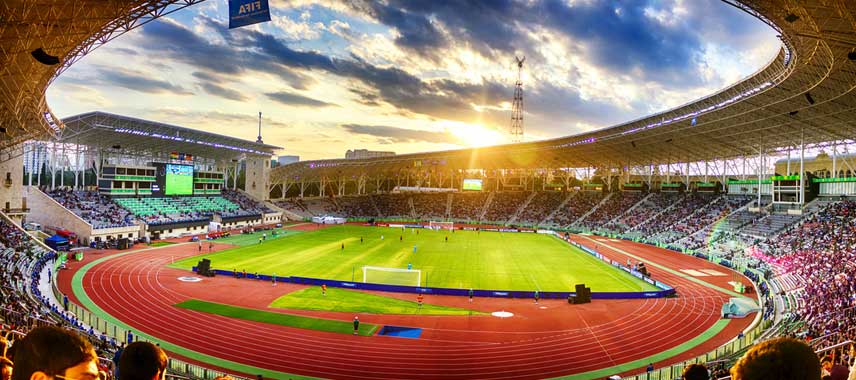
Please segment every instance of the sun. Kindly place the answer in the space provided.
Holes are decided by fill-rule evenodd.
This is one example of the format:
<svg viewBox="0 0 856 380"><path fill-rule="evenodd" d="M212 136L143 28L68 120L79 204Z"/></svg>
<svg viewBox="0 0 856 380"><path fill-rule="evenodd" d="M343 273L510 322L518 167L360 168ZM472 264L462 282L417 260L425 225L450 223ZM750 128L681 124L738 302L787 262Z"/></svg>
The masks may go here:
<svg viewBox="0 0 856 380"><path fill-rule="evenodd" d="M447 131L459 140L459 144L469 147L481 147L500 144L507 142L506 136L500 132L494 129L486 127L480 124L473 124L454 122L445 126Z"/></svg>

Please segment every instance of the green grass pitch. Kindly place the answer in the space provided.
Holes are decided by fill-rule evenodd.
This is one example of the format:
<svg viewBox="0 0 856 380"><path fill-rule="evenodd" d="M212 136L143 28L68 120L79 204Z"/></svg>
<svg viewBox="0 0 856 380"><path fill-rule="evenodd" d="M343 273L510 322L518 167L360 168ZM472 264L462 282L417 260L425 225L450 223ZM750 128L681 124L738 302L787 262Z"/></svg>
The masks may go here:
<svg viewBox="0 0 856 380"><path fill-rule="evenodd" d="M462 316L487 314L481 312L460 308L450 307L425 303L420 309L417 302L382 296L345 289L331 287L327 289L326 295L322 295L321 287L311 287L289 293L278 298L268 306L272 308L331 311L380 314L423 315L449 315Z"/></svg>
<svg viewBox="0 0 856 380"><path fill-rule="evenodd" d="M189 269L204 257L211 258L213 268L290 276L297 276L347 281L363 281L362 266L405 268L409 265L422 271L420 285L429 287L463 288L508 290L572 291L575 284L584 283L596 292L654 291L656 288L554 237L539 234L462 231L441 231L344 225L291 235L259 244L251 244L215 253L196 256L176 262L173 267Z"/></svg>
<svg viewBox="0 0 856 380"><path fill-rule="evenodd" d="M234 318L260 322L292 327L345 334L353 334L353 322L324 319L256 310L192 299L173 305L181 308ZM358 335L371 336L379 327L373 324L361 323L359 327Z"/></svg>

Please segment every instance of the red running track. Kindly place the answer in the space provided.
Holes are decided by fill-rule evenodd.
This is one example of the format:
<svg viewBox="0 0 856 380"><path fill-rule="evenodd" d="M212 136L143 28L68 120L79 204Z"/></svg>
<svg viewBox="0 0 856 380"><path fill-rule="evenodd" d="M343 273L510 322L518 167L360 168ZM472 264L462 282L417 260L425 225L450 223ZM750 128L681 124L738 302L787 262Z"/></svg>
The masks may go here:
<svg viewBox="0 0 856 380"><path fill-rule="evenodd" d="M547 300L536 306L531 300L478 299L471 305L462 297L431 296L426 302L452 306L469 307L488 312L503 310L513 312L515 317L502 319L489 316L455 317L401 316L360 314L360 320L367 323L400 325L424 328L421 339L353 336L299 329L234 319L177 308L172 305L190 298L262 309L279 296L302 287L288 284L273 287L267 282L220 277L189 284L176 279L189 273L165 267L172 260L197 254L195 245L178 245L113 258L91 268L84 277L83 284L89 297L105 311L144 333L197 352L265 369L325 378L350 379L529 379L561 376L605 368L657 354L701 334L717 321L721 306L730 296L649 265L655 278L679 288L679 298L664 299L596 301L587 305L568 305L564 300ZM723 272L727 269L702 260L642 244L604 241L645 259L672 269L713 269ZM726 342L751 323L751 317L730 321L726 329L715 337L686 352L654 364L659 367L702 354ZM351 321L354 314L328 312L288 311L293 313ZM730 276L700 278L727 289ZM69 294L71 273L60 274L60 289ZM600 252L623 262L626 256L599 245ZM382 293L387 296L411 299L412 295ZM216 249L225 249L227 245L217 244ZM75 263L71 272L82 265ZM593 245L584 238L581 243Z"/></svg>

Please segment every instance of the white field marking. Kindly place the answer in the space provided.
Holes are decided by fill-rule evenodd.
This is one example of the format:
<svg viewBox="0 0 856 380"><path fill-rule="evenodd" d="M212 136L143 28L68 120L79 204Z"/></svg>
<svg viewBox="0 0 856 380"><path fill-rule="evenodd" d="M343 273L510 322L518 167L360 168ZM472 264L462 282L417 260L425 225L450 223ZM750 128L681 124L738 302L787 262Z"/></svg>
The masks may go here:
<svg viewBox="0 0 856 380"><path fill-rule="evenodd" d="M698 277L705 277L710 276L709 274L695 270L691 269L680 269L680 271L691 276Z"/></svg>

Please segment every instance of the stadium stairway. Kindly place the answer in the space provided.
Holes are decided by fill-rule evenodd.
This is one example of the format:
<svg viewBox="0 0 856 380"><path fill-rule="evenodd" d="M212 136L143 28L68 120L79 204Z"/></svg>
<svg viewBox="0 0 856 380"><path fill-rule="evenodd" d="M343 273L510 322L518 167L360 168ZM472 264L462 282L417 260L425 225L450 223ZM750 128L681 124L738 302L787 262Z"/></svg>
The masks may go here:
<svg viewBox="0 0 856 380"><path fill-rule="evenodd" d="M489 192L488 196L483 206L481 211L478 216L477 220L479 221L483 221L488 210L495 196L496 192Z"/></svg>
<svg viewBox="0 0 856 380"><path fill-rule="evenodd" d="M451 210L453 201L453 193L449 193L447 196L446 206L445 215L445 219L449 219L451 214Z"/></svg>
<svg viewBox="0 0 856 380"><path fill-rule="evenodd" d="M593 213L610 199L615 193L608 193L606 197L605 197L596 205L587 212L585 213L576 220L567 226L568 227L578 225L584 221L587 217Z"/></svg>
<svg viewBox="0 0 856 380"><path fill-rule="evenodd" d="M418 215L417 215L413 201L413 198L408 196L407 200L408 206L410 211L409 214L411 218L418 219Z"/></svg>
<svg viewBox="0 0 856 380"><path fill-rule="evenodd" d="M512 216L505 224L511 224L515 223L520 215L528 206L538 193L533 191L527 198L518 208Z"/></svg>
<svg viewBox="0 0 856 380"><path fill-rule="evenodd" d="M621 221L624 217L630 213L635 209L649 200L649 199L656 194L652 192L648 194L623 212L617 215L616 217L604 224L604 226L614 225Z"/></svg>
<svg viewBox="0 0 856 380"><path fill-rule="evenodd" d="M661 210L637 225L630 229L630 231L635 231L647 225L651 221L655 220L663 214L670 211L672 209L683 200L686 196L676 198L674 202L667 207Z"/></svg>
<svg viewBox="0 0 856 380"><path fill-rule="evenodd" d="M557 213L564 209L574 196L576 194L569 192L568 194L558 207L557 207L548 215L542 220L538 224L539 226L544 225L548 225L547 221L553 220Z"/></svg>

